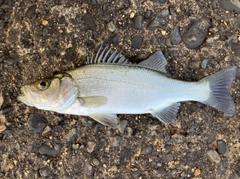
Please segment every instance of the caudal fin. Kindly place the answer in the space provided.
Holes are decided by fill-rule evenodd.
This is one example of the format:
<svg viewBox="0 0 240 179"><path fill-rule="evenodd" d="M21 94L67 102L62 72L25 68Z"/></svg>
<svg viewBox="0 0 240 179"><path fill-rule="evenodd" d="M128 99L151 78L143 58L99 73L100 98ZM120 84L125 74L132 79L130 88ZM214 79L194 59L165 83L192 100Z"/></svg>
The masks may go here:
<svg viewBox="0 0 240 179"><path fill-rule="evenodd" d="M232 83L236 76L236 72L237 68L236 66L231 66L216 73L210 76L204 78L200 81L207 81L209 82L211 91L209 99L206 101L204 101L204 103L213 107L225 113L233 115L236 111L235 103L230 93L230 90Z"/></svg>

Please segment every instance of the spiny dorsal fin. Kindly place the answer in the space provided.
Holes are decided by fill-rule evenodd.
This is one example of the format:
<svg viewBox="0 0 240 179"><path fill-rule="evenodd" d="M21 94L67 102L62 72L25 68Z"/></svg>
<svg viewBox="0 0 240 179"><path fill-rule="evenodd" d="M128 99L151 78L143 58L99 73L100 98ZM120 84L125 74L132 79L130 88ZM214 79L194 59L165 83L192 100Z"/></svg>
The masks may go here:
<svg viewBox="0 0 240 179"><path fill-rule="evenodd" d="M151 69L165 73L167 73L166 69L167 61L165 57L161 51L158 51L156 52L147 59L139 63L138 66L144 67L150 69Z"/></svg>
<svg viewBox="0 0 240 179"><path fill-rule="evenodd" d="M130 64L130 63L121 53L116 50L113 50L107 46L104 48L103 49L103 45L101 45L96 55L92 55L92 57L87 57L86 64L97 64L101 63L110 64Z"/></svg>

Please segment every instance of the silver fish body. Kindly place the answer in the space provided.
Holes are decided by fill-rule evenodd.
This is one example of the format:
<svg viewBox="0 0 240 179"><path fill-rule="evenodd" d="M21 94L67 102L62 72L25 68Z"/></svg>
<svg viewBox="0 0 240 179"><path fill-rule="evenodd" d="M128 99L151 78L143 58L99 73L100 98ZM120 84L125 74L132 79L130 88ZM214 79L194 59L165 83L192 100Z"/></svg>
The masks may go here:
<svg viewBox="0 0 240 179"><path fill-rule="evenodd" d="M227 68L215 74L205 78L197 82L188 82L172 79L166 76L166 72L165 67L167 63L165 58L160 50L139 64L130 64L125 57L115 51L104 49L101 46L98 53L87 61L87 65L65 72L66 75L58 75L52 78L56 81L55 90L58 95L53 99L51 93L47 93L51 88L53 82L49 79L49 87L43 90L39 90L39 87L34 86L41 84L41 80L29 85L23 87L24 96L19 96L19 100L29 105L42 109L54 111L61 113L89 116L101 123L115 128L118 124L118 119L116 114L141 114L150 113L155 117L165 123L176 124L176 117L181 101L197 101L211 106L226 113L235 114L235 104L229 91L236 74L236 66Z"/></svg>

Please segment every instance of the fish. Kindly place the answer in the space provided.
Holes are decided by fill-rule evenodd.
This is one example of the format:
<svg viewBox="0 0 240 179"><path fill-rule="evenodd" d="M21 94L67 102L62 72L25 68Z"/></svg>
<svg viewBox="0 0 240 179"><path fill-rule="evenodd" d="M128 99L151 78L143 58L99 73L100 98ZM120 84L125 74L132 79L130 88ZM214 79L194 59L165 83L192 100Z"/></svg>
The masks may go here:
<svg viewBox="0 0 240 179"><path fill-rule="evenodd" d="M189 101L196 101L205 104L230 115L234 115L236 111L235 103L231 95L230 91L233 81L236 76L237 66L231 66L217 72L198 81L190 82L170 78L166 70L167 64L166 58L160 50L151 55L150 57L137 64L131 62L121 53L106 46L101 45L96 54L86 58L85 65L68 71L24 85L21 89L22 93L16 98L27 105L44 110L53 111L58 113L84 116L88 116L102 124L116 129L119 125L119 119L117 114L149 114L166 124L176 126L176 117L180 106L180 102Z"/></svg>

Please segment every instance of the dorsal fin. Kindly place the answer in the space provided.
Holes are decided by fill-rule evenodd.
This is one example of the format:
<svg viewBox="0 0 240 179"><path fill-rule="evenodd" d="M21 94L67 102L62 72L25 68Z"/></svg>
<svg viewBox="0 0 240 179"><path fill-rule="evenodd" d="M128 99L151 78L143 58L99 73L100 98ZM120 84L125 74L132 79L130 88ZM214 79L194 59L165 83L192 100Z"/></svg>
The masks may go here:
<svg viewBox="0 0 240 179"><path fill-rule="evenodd" d="M107 46L104 48L103 49L103 45L101 45L96 55L92 55L92 57L87 57L86 62L86 64L97 64L101 63L110 64L131 64L121 53L116 50L113 50Z"/></svg>
<svg viewBox="0 0 240 179"><path fill-rule="evenodd" d="M144 67L150 69L151 69L165 73L167 73L166 69L167 61L165 57L161 51L158 51L156 52L147 59L139 63L138 66Z"/></svg>

